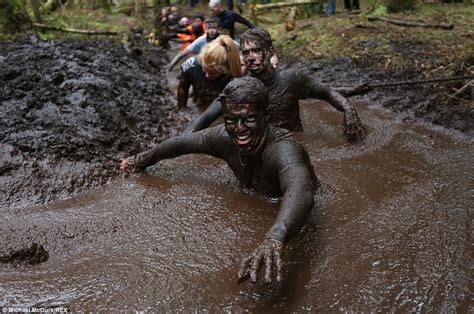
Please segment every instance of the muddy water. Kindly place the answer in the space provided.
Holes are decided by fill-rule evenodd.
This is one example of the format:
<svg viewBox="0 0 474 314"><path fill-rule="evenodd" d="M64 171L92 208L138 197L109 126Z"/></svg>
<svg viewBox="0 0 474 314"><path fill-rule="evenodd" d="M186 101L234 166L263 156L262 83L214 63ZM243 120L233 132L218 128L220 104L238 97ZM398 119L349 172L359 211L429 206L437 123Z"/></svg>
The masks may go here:
<svg viewBox="0 0 474 314"><path fill-rule="evenodd" d="M296 136L308 149L323 188L315 196L317 203L304 230L287 246L285 278L283 284L236 284L238 264L262 240L278 209L277 203L242 192L227 166L214 158L193 155L163 162L146 173L116 180L110 184L68 200L37 207L1 211L0 244L3 254L39 243L49 252L49 260L36 266L17 263L0 264L0 306L63 306L82 311L148 310L275 311L388 311L472 311L470 266L472 260L473 150L472 141L458 134L428 125L403 122L403 118L379 108L358 104L362 119L371 129L366 142L354 145L347 144L342 135L341 115L325 104L309 101L302 104L305 131Z"/></svg>

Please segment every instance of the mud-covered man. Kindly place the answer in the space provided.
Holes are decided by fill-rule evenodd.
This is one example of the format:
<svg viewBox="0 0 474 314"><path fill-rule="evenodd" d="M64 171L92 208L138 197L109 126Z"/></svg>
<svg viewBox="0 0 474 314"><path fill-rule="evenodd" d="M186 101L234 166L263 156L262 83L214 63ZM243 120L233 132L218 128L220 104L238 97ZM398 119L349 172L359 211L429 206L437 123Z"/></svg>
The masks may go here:
<svg viewBox="0 0 474 314"><path fill-rule="evenodd" d="M270 96L269 107L269 123L291 131L302 131L302 126L298 101L302 99L314 98L324 100L344 114L343 120L344 134L350 141L357 141L363 139L366 133L355 109L349 101L338 92L331 88L320 85L315 80L301 72L293 69L289 69L281 71L273 67L270 61L274 53L271 36L265 29L248 29L240 36L241 50L246 67L249 74L261 80L268 90ZM187 131L196 131L207 127L222 114L222 104L218 101L214 101L203 114L193 121Z"/></svg>
<svg viewBox="0 0 474 314"><path fill-rule="evenodd" d="M268 93L264 85L256 78L248 76L241 78L237 78L228 84L222 94L224 124L193 133L186 134L167 140L140 154L122 161L119 167L123 170L142 170L162 160L192 153L208 154L226 161L243 186L254 189L259 192L274 196L282 196L279 212L273 225L262 242L248 258L244 259L239 272L240 281L249 277L255 282L262 266L264 270L264 281L269 282L275 279L278 281L282 280L282 260L283 250L288 241L298 233L304 224L314 204L313 193L317 186L317 180L306 150L292 138L289 131L268 125Z"/></svg>

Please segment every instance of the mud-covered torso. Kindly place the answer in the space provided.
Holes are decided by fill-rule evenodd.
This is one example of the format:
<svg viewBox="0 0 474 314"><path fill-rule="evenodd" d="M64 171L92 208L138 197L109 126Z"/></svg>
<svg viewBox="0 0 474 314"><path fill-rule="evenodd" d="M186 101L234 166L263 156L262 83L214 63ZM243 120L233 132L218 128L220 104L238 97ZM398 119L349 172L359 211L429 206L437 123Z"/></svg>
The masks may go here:
<svg viewBox="0 0 474 314"><path fill-rule="evenodd" d="M194 56L186 60L180 67L181 71L180 76L184 78L190 82L193 88L194 95L193 99L197 106L203 107L207 107L213 100L217 98L223 89L227 84L230 80L230 78L220 78L213 80L208 79L199 62L196 56Z"/></svg>
<svg viewBox="0 0 474 314"><path fill-rule="evenodd" d="M262 81L266 86L270 96L269 103L269 112L270 110L269 122L278 127L293 131L301 131L302 129L298 100L306 98L306 93L307 77L303 75L298 75L295 70L289 69L279 72L281 71L274 70L270 78Z"/></svg>
<svg viewBox="0 0 474 314"><path fill-rule="evenodd" d="M249 188L269 196L282 196L282 191L280 185L280 173L283 169L282 160L289 166L299 166L306 167L311 170L314 179L313 183L316 184L317 180L305 149L292 138L291 133L286 130L270 126L268 130L265 144L263 149L250 162L246 163L241 159L238 149L227 134L223 125L215 127L212 138L209 142L211 148L216 156L225 160L241 183L245 188Z"/></svg>

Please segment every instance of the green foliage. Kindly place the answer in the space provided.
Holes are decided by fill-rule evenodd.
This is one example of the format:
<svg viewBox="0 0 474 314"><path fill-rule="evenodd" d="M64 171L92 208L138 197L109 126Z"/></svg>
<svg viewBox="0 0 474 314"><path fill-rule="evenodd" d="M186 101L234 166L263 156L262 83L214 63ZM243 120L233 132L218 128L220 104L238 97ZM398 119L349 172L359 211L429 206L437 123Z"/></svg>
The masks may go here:
<svg viewBox="0 0 474 314"><path fill-rule="evenodd" d="M45 13L50 13L55 11L59 6L59 1L57 0L47 0L45 4L42 7L42 11Z"/></svg>
<svg viewBox="0 0 474 314"><path fill-rule="evenodd" d="M26 1L22 0L0 0L0 31L3 33L14 33L19 32L23 30L30 25L30 21L26 9Z"/></svg>
<svg viewBox="0 0 474 314"><path fill-rule="evenodd" d="M376 9L371 12L371 15L378 16L387 16L388 14L387 7L382 5L381 5L376 8Z"/></svg>
<svg viewBox="0 0 474 314"><path fill-rule="evenodd" d="M388 0L387 8L389 12L393 13L397 13L403 11L410 10L414 10L415 8L415 0L390 0L389 2Z"/></svg>

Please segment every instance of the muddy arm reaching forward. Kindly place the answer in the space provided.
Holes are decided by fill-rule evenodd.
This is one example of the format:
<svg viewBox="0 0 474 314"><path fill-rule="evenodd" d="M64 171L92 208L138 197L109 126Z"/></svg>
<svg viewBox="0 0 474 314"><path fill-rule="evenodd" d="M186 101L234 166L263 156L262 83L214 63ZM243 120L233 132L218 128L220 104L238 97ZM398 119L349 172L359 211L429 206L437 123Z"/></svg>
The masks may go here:
<svg viewBox="0 0 474 314"><path fill-rule="evenodd" d="M222 109L222 105L219 99L215 99L204 112L191 122L189 126L186 128L185 132L188 133L195 132L206 128L220 116L221 116L223 112Z"/></svg>
<svg viewBox="0 0 474 314"><path fill-rule="evenodd" d="M120 168L123 170L127 170L140 171L159 162L160 161L166 159L174 158L182 155L196 153L201 153L216 156L212 149L208 146L205 139L213 130L209 129L203 131L190 134L186 134L166 140L156 145L152 148L139 154L130 157L122 161Z"/></svg>
<svg viewBox="0 0 474 314"><path fill-rule="evenodd" d="M344 134L349 141L359 141L365 138L366 131L355 109L348 99L343 96L335 89L321 85L311 78L299 73L297 81L305 82L303 90L305 94L305 98L315 98L323 100L327 102L336 109L344 114L343 126L344 128Z"/></svg>
<svg viewBox="0 0 474 314"><path fill-rule="evenodd" d="M297 235L303 226L314 204L313 192L317 186L317 180L306 153L302 147L291 143L284 143L277 144L277 148L266 153L272 156L269 162L275 169L278 173L279 182L283 195L280 205L280 210L272 226L268 232L266 238L254 251L250 256L243 260L239 272L239 282L243 281L250 277L253 282L257 282L259 270L264 267L264 278L265 282L272 282L272 273L278 282L282 280L282 257L284 247L290 239Z"/></svg>

